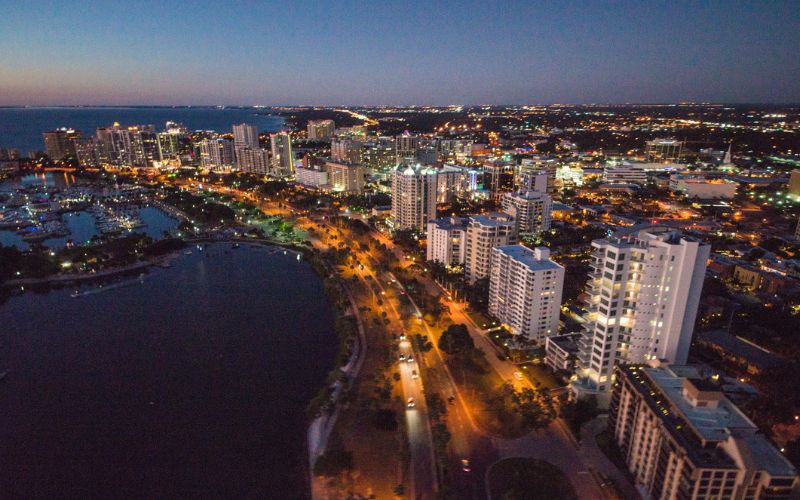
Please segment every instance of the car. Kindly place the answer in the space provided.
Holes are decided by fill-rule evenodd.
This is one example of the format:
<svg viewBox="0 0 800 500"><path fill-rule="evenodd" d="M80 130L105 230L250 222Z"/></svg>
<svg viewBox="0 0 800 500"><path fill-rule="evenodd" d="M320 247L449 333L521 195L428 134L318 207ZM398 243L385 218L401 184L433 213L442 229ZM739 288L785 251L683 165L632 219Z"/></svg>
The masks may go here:
<svg viewBox="0 0 800 500"><path fill-rule="evenodd" d="M401 353L399 356L399 360L402 361L406 360L405 359L405 354Z"/></svg>
<svg viewBox="0 0 800 500"><path fill-rule="evenodd" d="M412 372L412 379L417 379L419 377L417 372L418 371L414 370Z"/></svg>
<svg viewBox="0 0 800 500"><path fill-rule="evenodd" d="M413 397L409 397L407 401L407 408L414 408L415 406L415 401Z"/></svg>
<svg viewBox="0 0 800 500"><path fill-rule="evenodd" d="M399 337L400 342L401 341L405 341L406 340L406 336L405 334L401 334Z"/></svg>
<svg viewBox="0 0 800 500"><path fill-rule="evenodd" d="M461 460L462 470L465 472L471 472L470 460L465 458Z"/></svg>
<svg viewBox="0 0 800 500"><path fill-rule="evenodd" d="M409 355L407 359L408 364L409 363L413 363L414 361L414 360L413 356Z"/></svg>
<svg viewBox="0 0 800 500"><path fill-rule="evenodd" d="M514 378L519 381L523 380L523 376L522 372L518 371L515 371L514 374Z"/></svg>

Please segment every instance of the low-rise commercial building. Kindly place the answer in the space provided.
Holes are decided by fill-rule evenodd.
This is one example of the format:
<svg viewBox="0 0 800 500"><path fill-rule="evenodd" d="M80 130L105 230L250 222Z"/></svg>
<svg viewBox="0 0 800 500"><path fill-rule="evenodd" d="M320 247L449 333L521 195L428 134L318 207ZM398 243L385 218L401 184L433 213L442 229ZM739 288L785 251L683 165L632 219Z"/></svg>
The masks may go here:
<svg viewBox="0 0 800 500"><path fill-rule="evenodd" d="M715 179L705 178L701 176L678 174L673 174L670 178L669 187L672 192L680 193L691 199L709 200L714 199L731 199L735 197L738 186L736 182L725 179Z"/></svg>
<svg viewBox="0 0 800 500"><path fill-rule="evenodd" d="M579 348L580 333L572 333L568 334L552 336L546 338L545 347L545 364L555 371L563 371L572 372L574 368Z"/></svg>

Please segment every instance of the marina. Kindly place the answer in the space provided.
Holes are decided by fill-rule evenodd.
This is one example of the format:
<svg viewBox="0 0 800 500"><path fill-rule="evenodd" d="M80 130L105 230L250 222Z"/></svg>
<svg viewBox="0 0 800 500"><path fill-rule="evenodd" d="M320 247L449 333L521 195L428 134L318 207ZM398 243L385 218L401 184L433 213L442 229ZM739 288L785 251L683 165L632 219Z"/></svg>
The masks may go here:
<svg viewBox="0 0 800 500"><path fill-rule="evenodd" d="M123 187L115 189L94 186L86 181L78 181L72 176L61 176L48 173L26 176L14 183L8 182L0 184L0 244L26 250L33 244L41 244L49 248L57 249L66 246L89 244L95 238L131 233L142 233L158 240L177 228L178 221L173 211L169 212L145 190L138 188Z"/></svg>

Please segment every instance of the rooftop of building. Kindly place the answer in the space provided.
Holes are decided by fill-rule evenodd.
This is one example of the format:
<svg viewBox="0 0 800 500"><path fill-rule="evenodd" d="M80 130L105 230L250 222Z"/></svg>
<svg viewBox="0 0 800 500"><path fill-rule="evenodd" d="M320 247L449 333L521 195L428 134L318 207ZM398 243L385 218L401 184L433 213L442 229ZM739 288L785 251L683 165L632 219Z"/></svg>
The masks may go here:
<svg viewBox="0 0 800 500"><path fill-rule="evenodd" d="M545 247L539 247L535 250L529 248L523 245L507 245L496 247L492 249L505 254L534 271L563 269L563 267L549 258L550 254L549 249Z"/></svg>
<svg viewBox="0 0 800 500"><path fill-rule="evenodd" d="M530 190L523 190L519 191L505 193L505 197L511 197L520 199L525 200L539 200L545 198L550 198L547 194L542 192Z"/></svg>
<svg viewBox="0 0 800 500"><path fill-rule="evenodd" d="M401 174L406 176L425 175L432 175L437 173L436 169L425 165L418 164L414 165L401 166L396 170Z"/></svg>
<svg viewBox="0 0 800 500"><path fill-rule="evenodd" d="M565 352L577 352L579 349L579 340L583 334L579 332L571 333L549 337L548 336L547 341L556 345Z"/></svg>
<svg viewBox="0 0 800 500"><path fill-rule="evenodd" d="M475 222L481 225L493 227L513 225L513 218L509 215L502 212L492 212L487 214L472 215L468 218L470 222Z"/></svg>
<svg viewBox="0 0 800 500"><path fill-rule="evenodd" d="M437 228L444 229L464 229L467 224L468 218L464 217L444 217L442 218L436 219L429 221L429 224L435 224Z"/></svg>
<svg viewBox="0 0 800 500"><path fill-rule="evenodd" d="M634 386L662 422L665 428L686 450L693 462L702 467L730 467L735 465L735 460L717 444L734 445L749 467L759 470L765 470L775 476L790 476L796 474L794 467L760 432L755 424L746 417L743 412L722 394L722 385L705 373L701 367L689 365L664 367L623 366L618 369L635 382ZM693 403L692 398L696 398L704 403L714 403L705 405Z"/></svg>
<svg viewBox="0 0 800 500"><path fill-rule="evenodd" d="M680 244L683 239L690 242L696 241L693 238L671 227L658 224L653 224L648 222L618 229L611 238L602 240L606 244L610 244L621 247L635 245L639 242L646 241L659 241L671 244Z"/></svg>
<svg viewBox="0 0 800 500"><path fill-rule="evenodd" d="M765 369L775 367L780 365L784 362L782 358L750 342L733 335L723 330L714 330L698 333L698 340L718 346L733 355L744 359L750 364L760 369Z"/></svg>

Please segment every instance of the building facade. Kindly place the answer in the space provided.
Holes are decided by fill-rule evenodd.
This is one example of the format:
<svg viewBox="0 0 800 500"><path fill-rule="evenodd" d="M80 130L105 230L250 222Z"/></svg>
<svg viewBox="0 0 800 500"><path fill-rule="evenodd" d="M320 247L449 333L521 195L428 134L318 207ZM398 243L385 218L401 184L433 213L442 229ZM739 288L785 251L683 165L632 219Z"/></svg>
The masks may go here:
<svg viewBox="0 0 800 500"><path fill-rule="evenodd" d="M257 127L244 123L239 124L234 124L232 128L234 137L234 147L236 150L245 148L254 149L260 149Z"/></svg>
<svg viewBox="0 0 800 500"><path fill-rule="evenodd" d="M518 191L520 192L505 193L502 199L502 211L512 216L516 222L518 233L523 234L529 234L549 230L551 226L552 218L552 200L550 196L542 192L532 191Z"/></svg>
<svg viewBox="0 0 800 500"><path fill-rule="evenodd" d="M522 245L495 246L492 250L489 293L489 312L501 322L512 334L524 336L528 339L543 345L546 338L557 334L558 330L564 275L564 268L550 259L550 250L545 247L530 249Z"/></svg>
<svg viewBox="0 0 800 500"><path fill-rule="evenodd" d="M200 162L202 167L211 171L220 173L229 171L233 169L235 162L235 158L232 140L220 138L211 138L203 140L199 143L200 155Z"/></svg>
<svg viewBox="0 0 800 500"><path fill-rule="evenodd" d="M517 243L516 227L513 218L508 214L497 212L488 214L472 216L468 219L466 234L465 275L468 282L473 283L479 279L488 278L491 265L492 248L499 246L510 245Z"/></svg>
<svg viewBox="0 0 800 500"><path fill-rule="evenodd" d="M241 171L261 176L265 176L269 174L270 168L270 156L268 151L260 148L253 149L249 148L241 148L235 150L236 161L238 166Z"/></svg>
<svg viewBox="0 0 800 500"><path fill-rule="evenodd" d="M543 155L538 155L522 159L516 170L517 185L527 190L545 191L551 195L555 193L556 187L555 183L558 164L558 160L552 157ZM541 174L544 176L546 185L542 186Z"/></svg>
<svg viewBox="0 0 800 500"><path fill-rule="evenodd" d="M309 140L316 141L330 141L335 132L335 124L333 120L327 119L321 120L309 120L307 126L307 136Z"/></svg>
<svg viewBox="0 0 800 500"><path fill-rule="evenodd" d="M797 497L798 479L796 469L764 436L742 411L725 397L718 376L707 376L700 368L689 366L649 367L633 365L619 367L610 409L608 428L616 445L622 453L639 490L645 493L642 497L658 499L785 499Z"/></svg>
<svg viewBox="0 0 800 500"><path fill-rule="evenodd" d="M326 162L325 169L328 174L328 181L330 190L337 193L360 194L364 192L365 176L365 172L363 167L358 164L346 164L331 162Z"/></svg>
<svg viewBox="0 0 800 500"><path fill-rule="evenodd" d="M456 266L464 264L466 252L466 236L467 218L459 217L452 217L433 220L428 222L426 240L426 260L439 262L447 266Z"/></svg>
<svg viewBox="0 0 800 500"><path fill-rule="evenodd" d="M617 163L612 161L604 167L603 176L603 181L609 184L635 184L643 187L647 182L647 174L642 166L627 162Z"/></svg>
<svg viewBox="0 0 800 500"><path fill-rule="evenodd" d="M272 159L270 175L277 177L289 177L294 175L294 160L292 151L291 138L289 134L285 132L281 132L270 135Z"/></svg>
<svg viewBox="0 0 800 500"><path fill-rule="evenodd" d="M588 314L586 318L578 361L577 380L572 387L578 395L597 393L605 404L612 385L615 365L623 363L641 363L655 359L681 364L686 363L711 246L682 236L669 228L655 226L617 235L613 238L592 241L592 264L586 291L588 296L586 307Z"/></svg>
<svg viewBox="0 0 800 500"><path fill-rule="evenodd" d="M392 220L395 230L413 229L422 232L426 231L428 221L436 219L437 173L435 169L418 165L410 166L400 167L395 170L392 181Z"/></svg>

